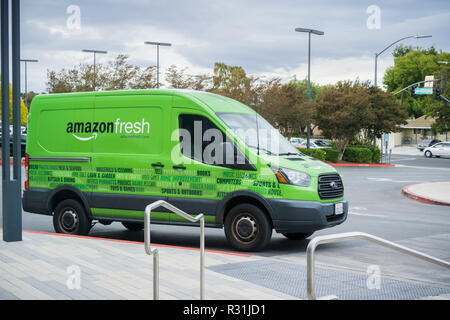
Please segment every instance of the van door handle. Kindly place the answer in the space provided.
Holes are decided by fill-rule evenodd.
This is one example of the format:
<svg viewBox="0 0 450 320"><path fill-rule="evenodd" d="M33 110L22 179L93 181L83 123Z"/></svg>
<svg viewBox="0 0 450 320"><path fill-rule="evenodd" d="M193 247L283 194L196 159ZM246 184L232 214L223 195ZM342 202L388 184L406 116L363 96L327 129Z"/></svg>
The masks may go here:
<svg viewBox="0 0 450 320"><path fill-rule="evenodd" d="M165 166L163 164L159 163L155 163L151 165L153 166L152 167L164 168Z"/></svg>
<svg viewBox="0 0 450 320"><path fill-rule="evenodd" d="M173 169L180 170L185 170L188 169L184 166L173 166Z"/></svg>

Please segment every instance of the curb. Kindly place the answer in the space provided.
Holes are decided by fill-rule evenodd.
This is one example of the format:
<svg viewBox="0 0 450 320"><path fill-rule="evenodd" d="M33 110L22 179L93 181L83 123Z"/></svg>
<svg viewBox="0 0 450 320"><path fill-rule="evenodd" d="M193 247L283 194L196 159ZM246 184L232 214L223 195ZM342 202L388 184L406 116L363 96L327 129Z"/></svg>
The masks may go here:
<svg viewBox="0 0 450 320"><path fill-rule="evenodd" d="M76 238L91 240L105 241L123 243L131 244L144 245L144 242L124 240L103 238L99 237L83 236L77 235L63 234L47 232L28 230L21 230L25 233L38 234L46 235L63 237ZM250 254L239 253L217 250L205 249L205 252L212 253L228 255L234 256L247 257L247 258L253 256ZM151 243L152 246L186 250L196 251L200 251L200 249L188 247L177 246L171 245L157 244ZM0 230L4 230L1 227Z"/></svg>
<svg viewBox="0 0 450 320"><path fill-rule="evenodd" d="M396 167L395 165L389 164L373 164L351 163L340 164L338 163L327 163L331 166L336 167Z"/></svg>
<svg viewBox="0 0 450 320"><path fill-rule="evenodd" d="M411 184L413 185L408 185L402 188L402 189L401 193L406 197L417 201L422 203L429 204L445 206L450 206L450 202L443 201L434 199L427 197L422 196L409 191L409 187L413 186L418 184Z"/></svg>

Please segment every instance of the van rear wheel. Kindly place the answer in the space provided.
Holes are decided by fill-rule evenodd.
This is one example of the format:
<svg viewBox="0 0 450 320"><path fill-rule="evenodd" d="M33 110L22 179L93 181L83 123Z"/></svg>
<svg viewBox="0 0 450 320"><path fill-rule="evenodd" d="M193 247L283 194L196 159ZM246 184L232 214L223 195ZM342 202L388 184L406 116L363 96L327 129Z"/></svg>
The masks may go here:
<svg viewBox="0 0 450 320"><path fill-rule="evenodd" d="M240 204L231 209L225 219L225 225L224 223L226 237L233 247L241 251L260 251L267 245L271 238L272 232L272 228L269 220L263 211L259 208L250 204Z"/></svg>
<svg viewBox="0 0 450 320"><path fill-rule="evenodd" d="M54 211L53 220L54 229L58 233L77 235L87 235L91 228L91 224L82 205L78 201L71 199L67 199L60 202L56 207Z"/></svg>
<svg viewBox="0 0 450 320"><path fill-rule="evenodd" d="M314 233L312 232L310 233L282 233L285 237L291 240L303 240L309 237Z"/></svg>
<svg viewBox="0 0 450 320"><path fill-rule="evenodd" d="M122 225L130 231L133 232L141 231L144 227L144 224L142 223L123 222L122 222Z"/></svg>

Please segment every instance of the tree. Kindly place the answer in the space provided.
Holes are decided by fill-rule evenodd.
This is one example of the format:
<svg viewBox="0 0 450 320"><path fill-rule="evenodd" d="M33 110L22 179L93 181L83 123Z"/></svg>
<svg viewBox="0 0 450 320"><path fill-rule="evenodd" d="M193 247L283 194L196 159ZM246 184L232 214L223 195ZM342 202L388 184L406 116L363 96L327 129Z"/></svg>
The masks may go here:
<svg viewBox="0 0 450 320"><path fill-rule="evenodd" d="M435 77L439 77L440 68L439 61L449 61L450 57L450 53L447 52L437 51L433 46L428 49L423 49L419 47L405 46L397 46L394 51L394 66L387 69L384 79L384 83L389 92L396 92L409 85L424 80L426 75L435 75ZM406 92L403 97L409 116L416 118L424 115L426 107L432 102L432 98L427 96L412 98ZM400 95L396 98L401 99Z"/></svg>
<svg viewBox="0 0 450 320"><path fill-rule="evenodd" d="M384 91L378 87L371 86L367 83L365 83L369 101L367 108L366 116L363 122L362 137L364 141L368 144L374 141L375 137L380 138L383 133L388 133L398 131L398 126L407 123L408 114L405 107L401 105L392 93Z"/></svg>
<svg viewBox="0 0 450 320"><path fill-rule="evenodd" d="M27 123L28 114L28 110L25 105L23 100L21 99L20 98L21 118L21 125L25 126ZM11 125L13 122L13 109L12 111L13 103L13 96L12 87L10 83L9 85L9 113L10 117L9 122ZM2 88L0 82L0 106L1 104L1 92ZM1 118L1 108L0 110L0 120Z"/></svg>
<svg viewBox="0 0 450 320"><path fill-rule="evenodd" d="M313 120L317 125L324 135L332 139L336 142L336 147L339 153L339 160L341 160L346 149L352 139L360 132L363 127L363 123L368 116L369 111L367 107L369 104L369 96L366 85L358 81L347 81L341 82L340 80L336 85L325 88L317 102L313 116Z"/></svg>
<svg viewBox="0 0 450 320"><path fill-rule="evenodd" d="M178 89L190 89L202 91L207 90L211 90L211 76L205 74L193 75L187 75L186 72L188 68L183 68L185 69L178 70L176 66L172 64L169 68L166 73L166 80L170 85L171 88Z"/></svg>
<svg viewBox="0 0 450 320"><path fill-rule="evenodd" d="M254 107L255 100L253 87L257 79L253 77L248 77L244 69L239 66L229 66L223 63L215 63L213 79L213 86L211 92L232 98L245 104Z"/></svg>
<svg viewBox="0 0 450 320"><path fill-rule="evenodd" d="M141 68L141 67L132 65L127 62L128 56L120 54L115 60L106 64L96 64L95 69L93 64L80 64L70 69L63 69L58 72L47 70L47 85L49 93L81 92L94 90L94 82L96 89L104 90L142 89L152 88L156 88L156 67Z"/></svg>

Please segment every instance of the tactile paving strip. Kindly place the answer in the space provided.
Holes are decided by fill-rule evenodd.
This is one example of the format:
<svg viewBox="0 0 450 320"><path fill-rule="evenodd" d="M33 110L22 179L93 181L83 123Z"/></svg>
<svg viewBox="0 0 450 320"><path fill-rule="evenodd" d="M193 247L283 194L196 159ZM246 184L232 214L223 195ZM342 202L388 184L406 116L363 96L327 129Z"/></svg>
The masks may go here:
<svg viewBox="0 0 450 320"><path fill-rule="evenodd" d="M379 289L369 289L367 283L369 275L334 270L316 267L315 274L315 290L317 298L329 295L336 295L343 300L412 300L432 296L449 293L450 289L443 288L403 281L384 278L381 276ZM208 268L209 270L239 279L243 280L293 296L302 299L307 299L306 292L306 267L290 263L270 261L253 261L248 262L218 265Z"/></svg>

